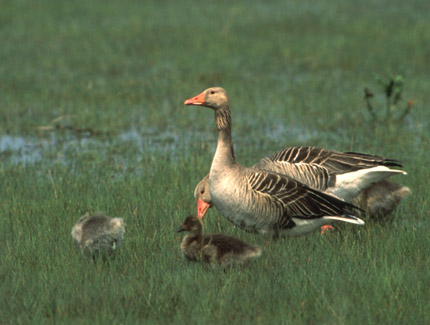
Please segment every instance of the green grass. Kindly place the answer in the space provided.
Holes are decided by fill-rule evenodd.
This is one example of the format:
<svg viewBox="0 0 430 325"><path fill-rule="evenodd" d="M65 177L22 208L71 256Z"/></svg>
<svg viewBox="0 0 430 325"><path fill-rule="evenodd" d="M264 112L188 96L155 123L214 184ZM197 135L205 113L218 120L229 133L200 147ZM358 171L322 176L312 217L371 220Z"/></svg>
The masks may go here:
<svg viewBox="0 0 430 325"><path fill-rule="evenodd" d="M323 324L394 323L409 324L430 322L430 270L429 208L430 115L429 104L430 40L429 4L425 1L362 1L358 3L335 1L285 3L279 0L262 3L220 1L206 4L189 0L183 2L91 1L13 1L0 5L0 160L0 231L3 241L0 251L0 318L2 323L214 323L319 323ZM263 156L290 145L316 145L338 150L354 150L398 158L404 163L408 176L395 178L413 191L387 222L368 221L364 227L336 224L337 232L323 237L316 233L301 238L288 238L266 244L267 239L238 230L212 209L205 219L205 229L231 234L263 246L263 255L246 269L218 270L187 262L181 255L179 245L183 235L175 232L182 220L196 209L192 193L197 182L208 172L215 145L216 131L211 110L184 106L182 101L215 84L225 87L231 96L235 150L239 162L250 166ZM102 211L125 220L127 229L123 246L113 261L94 264L80 256L69 234L75 222L86 212ZM411 114L401 123L382 124L370 122L363 99L363 88L377 89L373 74L401 74L405 77L404 100L415 100ZM17 148L5 144L6 137L28 143ZM93 138L76 130L88 128L97 132ZM52 122L64 114L73 116Z"/></svg>

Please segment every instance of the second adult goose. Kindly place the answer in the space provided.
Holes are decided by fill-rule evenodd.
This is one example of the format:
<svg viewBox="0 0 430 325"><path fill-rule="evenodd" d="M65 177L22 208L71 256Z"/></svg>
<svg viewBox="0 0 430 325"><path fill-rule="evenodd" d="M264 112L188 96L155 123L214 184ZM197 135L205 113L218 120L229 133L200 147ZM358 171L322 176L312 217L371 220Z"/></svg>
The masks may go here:
<svg viewBox="0 0 430 325"><path fill-rule="evenodd" d="M223 88L215 87L206 90L200 94L185 101L185 105L205 106L214 110L216 123L218 131L218 139L217 148L212 163L209 176L210 182L210 194L214 205L224 217L241 228L251 232L278 234L298 235L309 232L331 223L336 220L362 225L363 221L353 215L354 206L335 197L313 189L287 176L272 172L250 168L246 168L237 164L234 156L231 132L231 112L227 93Z"/></svg>
<svg viewBox="0 0 430 325"><path fill-rule="evenodd" d="M265 170L289 176L301 182L314 189L333 194L359 207L368 217L386 216L396 207L403 198L410 194L410 189L400 184L383 179L398 174L406 174L406 172L388 168L393 166L402 167L400 163L396 160L374 155L352 152L341 152L315 147L288 147L260 160L253 168ZM208 207L206 203L211 201L210 194L205 187L205 182L209 183L209 174L197 185L194 195L198 202L198 215L202 218Z"/></svg>
<svg viewBox="0 0 430 325"><path fill-rule="evenodd" d="M404 185L386 180L381 181L372 185L363 191L355 198L350 202L354 205L361 209L359 216L364 215L370 218L385 218L395 209L402 199L403 199L411 193L410 189ZM213 206L209 188L209 175L208 173L197 185L194 192L194 196L197 201L197 217L202 218L206 214L207 210Z"/></svg>

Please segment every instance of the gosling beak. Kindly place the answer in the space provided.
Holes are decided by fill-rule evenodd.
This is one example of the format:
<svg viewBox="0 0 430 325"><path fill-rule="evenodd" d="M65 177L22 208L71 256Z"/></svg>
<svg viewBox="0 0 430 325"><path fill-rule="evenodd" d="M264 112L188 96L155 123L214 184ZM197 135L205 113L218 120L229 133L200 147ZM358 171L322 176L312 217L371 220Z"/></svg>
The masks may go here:
<svg viewBox="0 0 430 325"><path fill-rule="evenodd" d="M206 94L207 93L203 92L202 93L192 98L185 100L184 104L187 105L200 105L200 106L205 104L205 98Z"/></svg>
<svg viewBox="0 0 430 325"><path fill-rule="evenodd" d="M185 231L185 229L183 225L179 226L179 228L177 230L177 232L181 232Z"/></svg>

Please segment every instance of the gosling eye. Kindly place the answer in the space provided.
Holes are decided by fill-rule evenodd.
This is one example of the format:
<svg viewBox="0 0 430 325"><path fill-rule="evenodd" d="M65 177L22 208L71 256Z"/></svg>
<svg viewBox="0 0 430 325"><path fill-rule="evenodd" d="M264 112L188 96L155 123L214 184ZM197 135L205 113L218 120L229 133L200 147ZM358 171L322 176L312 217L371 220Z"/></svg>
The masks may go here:
<svg viewBox="0 0 430 325"><path fill-rule="evenodd" d="M204 194L204 190L202 190L201 189L200 194Z"/></svg>
<svg viewBox="0 0 430 325"><path fill-rule="evenodd" d="M215 94L215 92L216 91L212 90L211 89L210 94Z"/></svg>

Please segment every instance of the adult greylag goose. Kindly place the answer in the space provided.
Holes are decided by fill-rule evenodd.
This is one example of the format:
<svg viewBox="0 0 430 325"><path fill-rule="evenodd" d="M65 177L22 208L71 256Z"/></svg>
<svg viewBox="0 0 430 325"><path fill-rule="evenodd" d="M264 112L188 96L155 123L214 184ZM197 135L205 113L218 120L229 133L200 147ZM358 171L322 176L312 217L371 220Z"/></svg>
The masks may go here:
<svg viewBox="0 0 430 325"><path fill-rule="evenodd" d="M397 206L400 202L403 199L411 193L409 188L400 184L386 180L383 180L370 186L353 199L352 199L351 203L361 209L359 216L364 215L370 218L379 218L388 216ZM197 216L202 219L208 209L213 206L209 188L209 175L208 173L197 185L194 192L194 196L197 201Z"/></svg>
<svg viewBox="0 0 430 325"><path fill-rule="evenodd" d="M313 189L288 176L268 171L240 166L236 161L234 156L231 132L231 112L227 93L223 88L215 87L206 90L200 94L185 101L185 105L205 106L214 110L216 123L218 131L218 143L209 174L210 186L210 194L214 205L224 217L244 230L260 233L270 233L276 235L298 235L306 233L337 220L362 225L363 221L353 215L354 206L329 194Z"/></svg>
<svg viewBox="0 0 430 325"><path fill-rule="evenodd" d="M222 234L203 234L203 226L200 220L194 216L188 216L176 232L188 231L190 233L184 237L181 243L181 249L185 258L191 261L201 261L210 264L217 264L224 267L234 264L242 265L246 265L253 259L261 255L261 250L259 246L255 245L251 245L237 238Z"/></svg>
<svg viewBox="0 0 430 325"><path fill-rule="evenodd" d="M102 214L91 215L87 213L79 219L73 228L71 233L74 240L84 253L87 253L94 258L99 254L104 255L108 255L112 253L120 247L122 242L125 230L124 222L122 218L111 218Z"/></svg>

